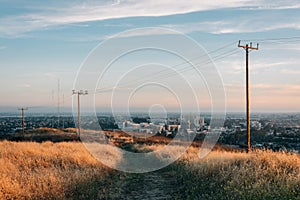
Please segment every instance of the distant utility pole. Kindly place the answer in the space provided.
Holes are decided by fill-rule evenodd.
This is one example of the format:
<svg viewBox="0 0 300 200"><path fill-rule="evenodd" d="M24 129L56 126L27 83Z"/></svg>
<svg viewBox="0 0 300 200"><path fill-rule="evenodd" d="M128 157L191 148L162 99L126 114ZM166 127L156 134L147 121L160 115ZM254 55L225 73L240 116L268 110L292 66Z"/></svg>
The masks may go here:
<svg viewBox="0 0 300 200"><path fill-rule="evenodd" d="M63 96L63 101L62 105L63 103L62 108L62 127L64 130L64 110L63 112L64 108L64 93Z"/></svg>
<svg viewBox="0 0 300 200"><path fill-rule="evenodd" d="M22 111L22 138L24 142L24 140L25 126L24 125L24 111L29 109L27 108L19 108L17 109Z"/></svg>
<svg viewBox="0 0 300 200"><path fill-rule="evenodd" d="M85 91L81 90L72 90L72 94L74 95L77 94L78 96L78 137L80 137L80 95L88 95L88 91L86 89Z"/></svg>
<svg viewBox="0 0 300 200"><path fill-rule="evenodd" d="M54 128L54 117L55 113L54 112L56 111L52 111L52 128ZM52 88L52 105L54 108L54 91Z"/></svg>
<svg viewBox="0 0 300 200"><path fill-rule="evenodd" d="M254 46L253 48L252 43L244 45L241 45L241 41L239 41L238 46L240 48L241 48L245 49L246 53L246 103L247 127L247 152L249 153L251 150L250 133L250 93L249 95L250 91L249 85L250 87L249 74L249 50L258 50L258 48L259 44L257 44L255 48Z"/></svg>
<svg viewBox="0 0 300 200"><path fill-rule="evenodd" d="M58 123L57 127L59 130L60 120L60 79L58 79L57 95L57 110L58 114L57 112L58 116Z"/></svg>

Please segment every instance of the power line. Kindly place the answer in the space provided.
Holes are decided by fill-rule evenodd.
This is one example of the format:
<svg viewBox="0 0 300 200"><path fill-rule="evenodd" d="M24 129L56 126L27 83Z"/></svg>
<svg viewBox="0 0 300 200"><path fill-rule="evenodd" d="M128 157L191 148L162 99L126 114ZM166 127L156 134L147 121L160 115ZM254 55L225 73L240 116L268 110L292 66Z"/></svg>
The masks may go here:
<svg viewBox="0 0 300 200"><path fill-rule="evenodd" d="M239 41L248 42L252 41L263 42L277 42L275 41L291 42L300 41L300 36L296 36L294 37L287 37L271 38L256 38L258 39L252 38L254 39L241 40Z"/></svg>
<svg viewBox="0 0 300 200"><path fill-rule="evenodd" d="M43 104L45 105L31 106L26 107L28 108L36 109L43 108L52 107L57 105L58 103L59 102L54 102L52 103L47 105ZM68 95L70 96L64 97L64 100L60 100L59 103L61 104L71 100L73 95ZM53 115L54 117L54 114Z"/></svg>
<svg viewBox="0 0 300 200"><path fill-rule="evenodd" d="M141 82L140 84L146 81L148 77L152 77L154 76L157 78L161 77L170 78L174 76L178 75L178 73L183 73L191 70L198 66L198 68L196 69L203 69L207 67L203 67L204 66L214 61L222 59L225 57L236 54L239 51L236 49L228 51L227 51L214 57L213 58L204 60L203 62L195 63L195 66L193 67L190 62L192 61L187 61L183 64L189 64L188 66L181 68L176 71L172 71L170 74L169 69L165 69L158 72L156 72L152 74L148 74L147 76L142 78L140 77L136 79L130 81L126 83L121 86L117 87L113 86L101 88L102 89L97 89L96 94L101 93L109 92L110 91L117 88L121 89L123 88L127 88L133 84L135 85L138 83L136 82ZM167 73L163 74L161 73L165 71L168 71ZM179 66L179 64L172 66ZM201 65L202 67L200 68L199 65Z"/></svg>
<svg viewBox="0 0 300 200"><path fill-rule="evenodd" d="M169 72L167 73L169 74L161 74L162 72L169 71L169 69L165 69L155 73L156 74L152 74L153 75L157 77L164 77L164 76L168 77L168 78L173 76L172 74L176 75L180 72L185 72L193 69L193 66L191 69L191 64L189 63L193 60L196 60L200 58L205 56L206 55L201 55L203 56L200 56L185 62L177 64L171 67L175 67L185 64L183 65L189 64L189 66L183 68L178 70L178 71ZM298 41L299 40L300 42L300 37L299 36L295 37L291 37L271 38L265 38L251 39L255 41L268 42L274 42L279 41L290 42ZM231 50L220 54L213 57L212 57L213 62L235 54L239 51L237 50ZM112 86L96 89L96 94L99 93L109 92L110 91L117 88L121 89L124 88L128 88L123 86L119 87ZM232 43L229 43L217 49L208 52L208 54L211 54L219 51L230 46L236 42ZM205 65L211 63L212 61L207 61L209 62L196 63L196 66L200 64ZM131 82L124 84L128 86L128 84L132 82L135 83L141 79L142 78L140 78L130 81ZM247 42L252 40L246 39L248 40L239 40ZM152 77L151 74L144 78L151 77ZM249 53L252 50L254 50L249 48ZM203 69L204 67L200 68L197 69Z"/></svg>
<svg viewBox="0 0 300 200"><path fill-rule="evenodd" d="M226 44L216 49L210 51L205 54L201 55L189 60L185 61L181 63L176 64L170 67L171 68L175 68L175 67L188 64L190 66L185 67L181 69L180 68L178 72L172 72L176 75L181 70L186 71L190 71L185 69L192 67L191 66L191 61L196 60L197 60L210 54L213 54L235 44L236 43L235 41ZM237 51L235 50L229 50L231 51L227 51L213 57L206 59L201 62L195 63L195 65L203 64L207 64L211 62L211 58L212 59L218 60L228 56L232 55L237 52L232 53L233 51ZM165 76L171 77L170 74L169 69L163 69L153 74L149 74L145 77L142 78L140 77L134 80L129 81L126 85L130 84L132 82L141 81L139 80L143 79L153 76L158 76L158 75L162 77ZM117 88L114 86L105 86L107 87L99 88L94 89L96 88L87 89L88 91L92 93L97 94L110 91ZM122 89L127 87L121 87L119 86L118 88ZM166 74L162 74L162 72L166 72L164 71L168 72ZM224 55L228 53L231 53L225 56ZM190 68L193 69L194 67ZM210 62L205 62L208 61ZM96 89L96 93L95 91Z"/></svg>
<svg viewBox="0 0 300 200"><path fill-rule="evenodd" d="M213 50L208 52L208 53L197 57L183 62L172 66L169 68L176 68L177 66L184 65L188 64L188 66L181 69L179 70L184 70L188 68L194 69L193 67L191 68L191 61L193 61L206 56L210 54L212 54L228 47L236 43L237 42L232 42ZM147 76L142 78L143 79L148 78L149 76L151 77L159 75L159 76L163 77L167 75L170 77L169 70L170 69L163 69L163 70L156 72L152 74L148 74ZM209 58L200 63L195 63L196 65L201 64L207 64L211 63L213 61ZM114 89L114 87L104 87L106 88L96 89L97 91L100 90L100 92L103 90L107 91L106 90L111 88ZM217 58L218 60L218 57L228 53L228 50L227 52L223 53L219 55L215 56L216 57L211 59L213 59ZM133 80L129 81L134 83L137 81L141 80L140 76L138 79ZM162 74L162 72L165 72L166 70L167 74ZM236 51L236 49L234 50L230 50L229 52L235 51ZM178 72L172 72L175 73L177 75ZM210 61L207 63L206 62L206 61ZM185 70L188 71L190 70Z"/></svg>
<svg viewBox="0 0 300 200"><path fill-rule="evenodd" d="M232 50L227 52L222 55L219 55L213 58L211 59L213 60L209 60L206 62L200 63L196 63L197 65L201 64L203 66L208 66L206 65L215 61L220 60L226 57L236 54L239 51L235 49L236 50ZM186 70L185 71L181 71L183 72L190 71L191 69L186 68ZM202 68L197 68L200 69L204 69L208 67L200 67Z"/></svg>
<svg viewBox="0 0 300 200"><path fill-rule="evenodd" d="M223 58L234 54L238 52L237 51L235 48L235 50L231 50L223 54L217 56L211 59L207 59L207 60L205 63L204 61L200 63L195 63L195 66L193 67L197 67L198 65L198 70L200 69L204 69L209 67L211 67L207 65L217 60L219 60ZM174 71L170 73L169 73L165 75L169 75L165 78L170 78L174 76L178 75L178 73L183 73L191 70L194 69L191 65L188 66L183 68L178 70L179 71ZM199 67L200 64L203 67Z"/></svg>

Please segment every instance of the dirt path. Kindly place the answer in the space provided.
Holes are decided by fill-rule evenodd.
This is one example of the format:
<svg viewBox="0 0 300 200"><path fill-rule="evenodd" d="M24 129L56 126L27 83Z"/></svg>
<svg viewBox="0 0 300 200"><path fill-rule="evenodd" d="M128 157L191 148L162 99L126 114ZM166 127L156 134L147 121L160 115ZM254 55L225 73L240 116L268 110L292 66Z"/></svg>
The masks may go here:
<svg viewBox="0 0 300 200"><path fill-rule="evenodd" d="M112 188L114 188L114 192L109 195L108 199L123 199L127 200L138 199L149 199L153 200L168 199L174 199L177 195L180 189L180 184L177 183L177 179L175 171L168 167L159 170L146 173L121 173L119 177L111 184ZM123 159L124 163L121 164L125 169L129 166L129 170L133 167L136 169L140 169L140 167L150 166L154 163L148 163L152 160L146 159L138 162L130 160L135 158L133 157L127 157ZM142 152L144 149L138 149L133 145L127 145L125 149L129 150L132 152Z"/></svg>
<svg viewBox="0 0 300 200"><path fill-rule="evenodd" d="M161 199L174 199L174 193L176 193L178 186L176 182L175 174L173 172L169 171L163 169L158 171L140 174L129 174L123 181L121 192L121 199L152 199L156 200Z"/></svg>

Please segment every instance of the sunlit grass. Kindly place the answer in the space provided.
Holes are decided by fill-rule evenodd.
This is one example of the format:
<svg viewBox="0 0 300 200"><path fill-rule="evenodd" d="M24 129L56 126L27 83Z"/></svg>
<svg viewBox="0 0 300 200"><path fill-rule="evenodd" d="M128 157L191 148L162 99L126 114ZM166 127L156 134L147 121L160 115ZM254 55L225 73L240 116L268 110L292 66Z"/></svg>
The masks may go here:
<svg viewBox="0 0 300 200"><path fill-rule="evenodd" d="M123 180L131 180L131 174L121 173L106 167L95 159L85 148L83 144L78 142L64 142L58 143L46 142L42 143L26 142L14 142L2 141L0 145L0 199L75 199L120 198L125 185ZM300 199L300 160L299 155L284 152L258 151L248 154L243 152L222 150L222 148L212 151L206 158L198 159L199 147L190 147L177 161L158 173L163 173L172 171L173 177L178 184L173 186L178 191L171 194L178 199ZM105 145L101 151L94 150L98 157L111 157L105 161L112 167L122 161L122 155L118 149ZM136 144L126 144L138 152L146 152L164 149L165 144L147 142ZM177 154L184 150L181 146L171 144L168 151ZM135 188L126 188L126 191L130 190ZM163 155L157 153L158 158ZM95 145L90 142L91 148Z"/></svg>
<svg viewBox="0 0 300 200"><path fill-rule="evenodd" d="M283 152L261 151L256 151L249 154L241 152L227 152L213 151L208 156L203 159L197 158L199 149L191 148L176 164L171 166L173 170L178 171L179 176L183 183L181 195L185 198L198 199L300 199L300 160L299 155Z"/></svg>
<svg viewBox="0 0 300 200"><path fill-rule="evenodd" d="M300 158L298 154L283 152L275 152L268 150L258 150L248 154L241 151L230 151L222 149L221 146L216 150L210 152L205 158L201 159L198 156L200 148L191 146L176 162L163 170L173 171L179 184L180 191L173 196L180 199L300 199ZM146 145L138 144L134 144L135 148L141 152L158 151L163 149L166 145L154 144ZM183 147L175 145L169 147L174 154L181 152ZM158 157L161 154L157 153Z"/></svg>
<svg viewBox="0 0 300 200"><path fill-rule="evenodd" d="M5 141L0 143L0 199L43 199L56 198L63 199L75 196L77 199L81 195L94 195L98 196L101 191L97 191L95 195L89 190L92 188L89 184L97 181L108 180L111 170L101 164L88 153L82 144L77 142L67 143L57 143L47 142L43 143L23 142L18 143Z"/></svg>

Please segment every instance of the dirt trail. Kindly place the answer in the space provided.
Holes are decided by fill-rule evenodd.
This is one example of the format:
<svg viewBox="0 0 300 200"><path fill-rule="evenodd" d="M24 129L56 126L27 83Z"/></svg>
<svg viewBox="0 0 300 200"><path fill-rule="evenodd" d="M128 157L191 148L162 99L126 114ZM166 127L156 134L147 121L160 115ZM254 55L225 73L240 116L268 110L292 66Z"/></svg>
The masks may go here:
<svg viewBox="0 0 300 200"><path fill-rule="evenodd" d="M128 174L128 175L123 182L120 195L121 199L152 199L156 200L161 199L174 199L174 194L178 191L177 188L179 187L176 182L175 174L170 171L162 170L158 171L140 174Z"/></svg>
<svg viewBox="0 0 300 200"><path fill-rule="evenodd" d="M146 173L127 173L121 174L113 184L112 187L116 189L113 195L110 194L108 199L123 199L127 200L138 199L149 199L153 200L168 199L174 199L177 195L180 189L180 184L177 183L177 179L175 171L167 167L159 170ZM129 166L129 170L133 167L137 169L141 169L146 166L151 166L153 161L146 159L141 161L141 160L137 163L134 157L128 156L127 158L125 155L122 165L125 169ZM136 146L132 145L128 145L123 148L132 152L137 152L142 153L143 149L136 148ZM154 163L158 165L161 163Z"/></svg>

